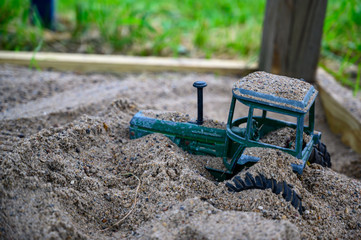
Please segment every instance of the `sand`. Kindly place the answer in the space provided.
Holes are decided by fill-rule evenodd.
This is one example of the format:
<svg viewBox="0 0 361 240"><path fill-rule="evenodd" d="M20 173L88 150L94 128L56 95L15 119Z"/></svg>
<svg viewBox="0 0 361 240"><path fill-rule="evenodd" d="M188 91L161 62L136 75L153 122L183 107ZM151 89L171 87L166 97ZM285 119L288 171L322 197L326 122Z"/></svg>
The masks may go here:
<svg viewBox="0 0 361 240"><path fill-rule="evenodd" d="M246 76L242 78L235 83L233 87L234 91L237 89L244 89L250 91L255 91L264 94L270 95L281 98L291 100L297 101L301 101L305 100L306 96L312 85L306 82L299 79L267 73L262 71L257 71Z"/></svg>
<svg viewBox="0 0 361 240"><path fill-rule="evenodd" d="M306 167L302 176L293 173L289 165L292 159L268 150L257 151L262 161L247 170L253 173L262 172L279 180L286 180L301 197L305 210L303 216L280 195L273 194L270 190L249 190L236 193L229 192L224 182L217 184L203 167L208 163L220 159L204 156L194 156L183 151L167 138L160 134L149 135L140 139L130 140L128 130L130 118L140 109L170 110L187 114L191 119L196 117L196 91L191 85L198 80L206 81L208 85L204 90L204 117L220 123L227 121L232 85L238 78L201 74L157 73L125 74L121 76L95 74L85 75L47 71L39 71L5 65L0 66L0 198L0 238L5 239L218 239L361 239L361 205L360 156L341 144L338 138L328 130L321 105L316 103L316 129L323 132L323 141L328 147L333 163L332 170L314 164Z"/></svg>
<svg viewBox="0 0 361 240"><path fill-rule="evenodd" d="M260 139L260 143L261 142L278 146L286 148L295 149L296 129L290 128L291 127L286 127L284 128L276 130L278 131L273 131L267 134L267 135ZM307 144L311 139L311 137L303 132L303 144Z"/></svg>
<svg viewBox="0 0 361 240"><path fill-rule="evenodd" d="M270 106L277 106L288 109L292 111L296 111L307 112L314 100L318 92L308 83L303 80L268 73L262 71L258 71L247 75L233 84L233 91L234 95L241 99L252 99Z"/></svg>

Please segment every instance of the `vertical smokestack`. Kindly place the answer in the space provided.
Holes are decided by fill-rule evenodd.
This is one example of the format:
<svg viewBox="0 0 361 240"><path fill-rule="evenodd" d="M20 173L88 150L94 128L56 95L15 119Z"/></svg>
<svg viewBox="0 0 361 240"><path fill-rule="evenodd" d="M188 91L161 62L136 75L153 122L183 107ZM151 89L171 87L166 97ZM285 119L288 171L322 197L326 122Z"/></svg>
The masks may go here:
<svg viewBox="0 0 361 240"><path fill-rule="evenodd" d="M202 81L197 81L195 82L194 82L193 86L197 88L197 92L198 106L198 117L196 122L198 125L202 125L203 123L203 88L207 86L206 82Z"/></svg>

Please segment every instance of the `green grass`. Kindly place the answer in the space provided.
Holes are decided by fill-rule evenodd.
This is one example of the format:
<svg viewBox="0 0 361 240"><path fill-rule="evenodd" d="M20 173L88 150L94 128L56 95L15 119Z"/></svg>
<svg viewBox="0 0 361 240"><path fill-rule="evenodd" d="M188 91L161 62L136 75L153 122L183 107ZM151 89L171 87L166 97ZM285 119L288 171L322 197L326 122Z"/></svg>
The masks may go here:
<svg viewBox="0 0 361 240"><path fill-rule="evenodd" d="M31 15L31 13L26 9L29 9L29 5L28 1L14 0L0 0L0 49L9 50L16 50L31 51L36 48L38 44L42 39L43 31L40 25L39 19L35 15ZM29 21L30 17L34 19L34 26L29 26Z"/></svg>
<svg viewBox="0 0 361 240"><path fill-rule="evenodd" d="M57 1L57 14L62 19L67 19L71 24L64 27L72 33L72 37L81 41L85 39L96 31L100 37L100 43L110 45L113 52L118 53L138 55L179 56L203 57L242 58L246 57L256 59L259 51L260 39L265 1L244 0L240 1L222 0L207 1L179 0L140 1L126 0L108 0L102 1L86 0L82 1L68 0ZM20 40L7 45L7 41L1 41L0 48L5 49L11 49L28 50L33 49L37 46L36 41L28 41L22 42ZM21 14L25 12L28 6L24 6L12 14L14 20L10 20L5 24L1 24L4 36L9 29L9 35L17 31L6 28L12 25L25 25L19 19ZM12 0L5 0L5 5L20 6ZM30 33L22 31L19 35L19 39ZM39 29L37 37L37 42L43 35ZM29 29L36 30L28 24ZM5 10L5 8L0 10L0 14ZM43 45L46 49L46 41ZM6 9L12 9L11 6Z"/></svg>
<svg viewBox="0 0 361 240"><path fill-rule="evenodd" d="M71 38L59 43L69 51L77 51L67 46L84 45L83 52L92 53L110 53L145 56L151 55L160 56L179 56L213 58L240 58L255 62L258 58L260 48L263 20L266 0L215 0L211 1L201 0L160 0L156 1L142 0L97 0L62 0L57 2L57 14L61 24L60 29L71 33ZM321 63L344 84L351 87L357 92L360 87L359 70L356 71L356 80L351 80L347 70L353 65L360 70L361 48L361 0L329 0L324 28L321 56ZM29 22L28 1L15 0L1 0L0 5L0 49L34 51L44 39L40 51L57 50L54 44L47 42L44 38L44 30L37 24L33 27ZM330 61L336 63L336 67L328 67Z"/></svg>
<svg viewBox="0 0 361 240"><path fill-rule="evenodd" d="M329 0L324 28L321 55L322 56L321 65L332 74L344 85L353 89L355 94L359 91L360 87L361 52L361 0ZM326 63L331 61L336 62L336 67L328 67ZM354 65L354 70L350 73L349 68Z"/></svg>

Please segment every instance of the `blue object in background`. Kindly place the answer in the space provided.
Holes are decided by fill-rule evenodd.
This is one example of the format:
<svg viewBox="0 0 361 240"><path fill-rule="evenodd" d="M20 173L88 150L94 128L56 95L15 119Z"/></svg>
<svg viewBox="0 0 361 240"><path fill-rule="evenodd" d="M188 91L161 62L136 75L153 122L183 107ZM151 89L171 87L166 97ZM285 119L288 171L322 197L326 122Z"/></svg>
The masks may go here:
<svg viewBox="0 0 361 240"><path fill-rule="evenodd" d="M40 18L42 25L46 28L53 30L55 30L55 0L31 0L31 8L37 12Z"/></svg>

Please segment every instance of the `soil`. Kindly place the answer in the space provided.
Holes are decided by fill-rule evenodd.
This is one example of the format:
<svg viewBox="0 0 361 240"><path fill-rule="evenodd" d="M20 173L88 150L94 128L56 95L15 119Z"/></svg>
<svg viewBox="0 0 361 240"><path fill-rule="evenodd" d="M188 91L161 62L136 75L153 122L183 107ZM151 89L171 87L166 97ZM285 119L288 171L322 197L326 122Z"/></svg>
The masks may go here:
<svg viewBox="0 0 361 240"><path fill-rule="evenodd" d="M323 133L322 139L331 155L333 166L329 169L313 164L305 168L301 176L291 171L290 164L294 159L278 151L267 149L250 149L262 160L247 170L252 173L262 173L279 181L287 181L301 197L305 210L303 216L280 195L276 195L269 190L248 190L237 193L230 193L223 182L215 182L204 167L210 162L219 162L219 158L192 155L183 151L162 134L155 134L134 140L129 139L129 122L134 114L140 110L174 111L185 113L191 118L196 116L196 90L192 87L193 81L206 81L208 85L204 90L204 110L205 118L221 124L226 121L231 97L232 85L238 78L207 74L153 73L125 74L120 76L95 74L84 75L66 72L40 71L0 64L0 238L5 239L212 239L361 239L361 156L344 146L328 129L321 104L317 101L316 112L316 129ZM246 108L237 108L245 114Z"/></svg>

